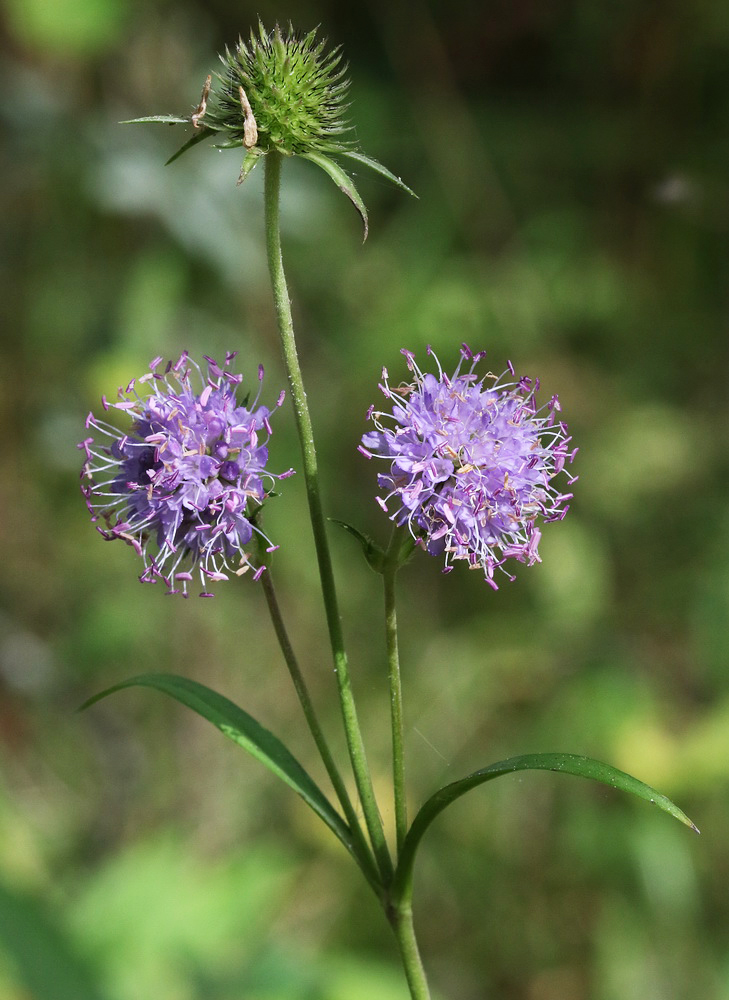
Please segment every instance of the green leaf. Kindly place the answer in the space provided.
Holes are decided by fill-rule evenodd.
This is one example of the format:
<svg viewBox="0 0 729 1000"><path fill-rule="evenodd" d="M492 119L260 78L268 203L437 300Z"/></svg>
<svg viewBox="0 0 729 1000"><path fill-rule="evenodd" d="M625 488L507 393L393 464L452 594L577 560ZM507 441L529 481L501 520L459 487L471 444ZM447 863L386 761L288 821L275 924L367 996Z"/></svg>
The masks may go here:
<svg viewBox="0 0 729 1000"><path fill-rule="evenodd" d="M254 149L249 150L244 158L237 183L238 186L244 181L265 153L256 147L252 148ZM240 143L236 144L240 147Z"/></svg>
<svg viewBox="0 0 729 1000"><path fill-rule="evenodd" d="M191 118L183 118L176 116L158 115L134 119L121 121L120 124L141 124L152 123L175 124L191 124Z"/></svg>
<svg viewBox="0 0 729 1000"><path fill-rule="evenodd" d="M362 218L364 229L364 235L363 242L368 236L368 217L366 207L352 180L346 172L328 157L316 152L311 152L300 155L314 163L327 173L352 202Z"/></svg>
<svg viewBox="0 0 729 1000"><path fill-rule="evenodd" d="M417 199L418 197L402 180L377 161L357 151L345 150L337 151L337 155L346 156L358 162L384 177L402 190L409 194Z"/></svg>
<svg viewBox="0 0 729 1000"><path fill-rule="evenodd" d="M385 553L382 548L378 545L368 536L364 534L356 528L345 521L335 518L329 518L330 521L341 526L359 542L361 546L366 560L371 569L380 574L383 570Z"/></svg>
<svg viewBox="0 0 729 1000"><path fill-rule="evenodd" d="M632 776L609 765L587 757L568 754L547 753L517 756L491 765L443 787L428 799L418 812L405 839L395 878L395 892L400 894L411 891L412 870L417 849L424 834L437 815L454 801L470 790L497 777L523 770L548 770L592 779L633 794L654 804L698 833L698 828L679 808L666 797Z"/></svg>
<svg viewBox="0 0 729 1000"><path fill-rule="evenodd" d="M245 149L240 139L238 138L234 138L223 141L213 143L215 149L238 149L239 151ZM258 147L254 147L250 152L263 155L263 151ZM216 131L216 135L221 135L220 131Z"/></svg>
<svg viewBox="0 0 729 1000"><path fill-rule="evenodd" d="M177 675L157 674L146 674L129 679L113 686L87 700L80 708L85 709L114 692L136 686L148 687L163 692L208 720L230 739L250 753L299 794L353 855L357 859L349 828L318 786L278 738L262 726L251 716L228 699L200 683Z"/></svg>
<svg viewBox="0 0 729 1000"><path fill-rule="evenodd" d="M200 128L193 133L193 135L166 161L165 166L169 165L173 162L189 149L215 134L211 129Z"/></svg>

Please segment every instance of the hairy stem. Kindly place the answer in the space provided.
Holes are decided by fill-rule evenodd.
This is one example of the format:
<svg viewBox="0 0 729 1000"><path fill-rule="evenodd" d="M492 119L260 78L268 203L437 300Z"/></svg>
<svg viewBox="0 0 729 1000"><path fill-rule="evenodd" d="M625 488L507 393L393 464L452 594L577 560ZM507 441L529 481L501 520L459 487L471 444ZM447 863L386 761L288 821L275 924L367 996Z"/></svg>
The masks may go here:
<svg viewBox="0 0 729 1000"><path fill-rule="evenodd" d="M276 636L309 728L344 813L352 835L352 845L363 873L376 892L380 893L381 884L373 856L364 834L342 777L336 764L320 724L286 629L278 601L271 572L268 568L261 578L261 582Z"/></svg>
<svg viewBox="0 0 729 1000"><path fill-rule="evenodd" d="M265 219L268 263L272 284L277 319L302 453L304 476L328 628L349 754L367 828L383 881L388 884L392 876L392 864L366 758L365 750L352 693L321 498L317 460L312 427L295 341L290 302L282 260L279 215L281 155L272 151L265 156Z"/></svg>
<svg viewBox="0 0 729 1000"><path fill-rule="evenodd" d="M392 737L393 783L397 849L399 854L407 832L407 806L405 784L402 691L399 656L396 606L395 580L400 564L400 554L402 538L402 529L394 528L383 566L385 626L390 694L390 710Z"/></svg>

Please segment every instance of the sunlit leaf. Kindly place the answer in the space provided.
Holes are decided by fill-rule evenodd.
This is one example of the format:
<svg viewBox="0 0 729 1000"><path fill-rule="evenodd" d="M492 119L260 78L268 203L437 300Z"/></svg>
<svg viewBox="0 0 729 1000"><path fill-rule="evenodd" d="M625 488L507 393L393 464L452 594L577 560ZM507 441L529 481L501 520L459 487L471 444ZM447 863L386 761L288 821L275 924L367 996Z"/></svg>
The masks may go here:
<svg viewBox="0 0 729 1000"><path fill-rule="evenodd" d="M136 686L148 687L163 692L208 720L230 739L250 753L299 794L354 856L350 829L317 785L279 739L247 713L228 699L202 684L177 675L159 674L146 674L129 679L113 686L87 700L80 708L85 709L111 694L124 689Z"/></svg>
<svg viewBox="0 0 729 1000"><path fill-rule="evenodd" d="M359 152L350 150L343 150L336 155L345 156L358 162L379 174L413 197L418 198L414 191L407 186L402 180L377 161Z"/></svg>
<svg viewBox="0 0 729 1000"><path fill-rule="evenodd" d="M697 827L679 808L666 797L632 776L605 763L583 756L555 753L544 753L518 756L490 765L440 789L424 803L415 818L405 840L395 879L397 890L401 891L410 885L415 855L420 842L427 829L440 812L457 799L470 790L497 777L523 770L546 770L588 778L635 795L648 801L686 825L698 833Z"/></svg>
<svg viewBox="0 0 729 1000"><path fill-rule="evenodd" d="M364 228L364 241L368 234L368 217L366 207L352 180L346 172L328 157L316 152L310 152L301 155L317 165L327 173L352 202L361 216Z"/></svg>

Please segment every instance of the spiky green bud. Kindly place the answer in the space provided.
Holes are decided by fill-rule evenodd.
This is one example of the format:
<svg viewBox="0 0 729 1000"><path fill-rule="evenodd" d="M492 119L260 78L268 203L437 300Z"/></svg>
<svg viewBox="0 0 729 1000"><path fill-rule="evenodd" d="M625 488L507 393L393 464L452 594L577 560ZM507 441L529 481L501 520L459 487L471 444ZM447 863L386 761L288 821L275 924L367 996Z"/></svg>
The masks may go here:
<svg viewBox="0 0 729 1000"><path fill-rule="evenodd" d="M232 51L227 48L221 57L224 72L206 78L200 102L190 117L156 116L133 120L137 123L153 122L191 125L194 133L170 159L169 164L198 142L214 137L219 148L242 148L245 153L238 181L242 182L261 157L271 153L304 157L323 169L350 199L360 213L367 236L367 214L365 206L351 178L331 157L347 157L375 171L412 195L411 190L385 167L360 152L352 140L344 138L351 130L344 117L347 107L346 96L349 85L339 48L327 52L325 39L317 41L315 30L298 37L290 24L285 35L277 25L269 35L259 21L257 34L252 30L247 44L241 39Z"/></svg>
<svg viewBox="0 0 729 1000"><path fill-rule="evenodd" d="M250 138L245 129L246 117L256 122L257 142L250 144L263 154L275 150L287 156L317 152L327 154L342 152L352 147L352 142L343 142L339 137L352 130L343 119L347 108L345 98L349 85L339 49L326 52L326 40L316 41L316 30L299 39L291 26L285 36L277 25L270 36L259 22L258 35L252 31L247 45L241 38L232 52L227 49L221 59L224 70L219 76L221 86L213 93L204 122L208 128L224 133L229 141L247 146Z"/></svg>

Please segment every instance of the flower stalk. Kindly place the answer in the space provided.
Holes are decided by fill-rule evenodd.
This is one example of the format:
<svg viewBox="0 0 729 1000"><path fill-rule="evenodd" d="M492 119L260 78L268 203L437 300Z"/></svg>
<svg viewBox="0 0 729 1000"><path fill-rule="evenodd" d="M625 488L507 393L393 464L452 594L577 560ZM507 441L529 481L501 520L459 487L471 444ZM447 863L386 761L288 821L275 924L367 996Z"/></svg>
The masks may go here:
<svg viewBox="0 0 729 1000"><path fill-rule="evenodd" d="M265 163L265 220L267 255L277 321L289 383L302 455L303 470L330 641L349 755L368 831L383 883L388 884L394 872L375 795L353 696L338 606L338 602L321 498L317 458L312 427L295 340L291 307L282 259L280 232L280 180L282 155L273 151L267 155Z"/></svg>
<svg viewBox="0 0 729 1000"><path fill-rule="evenodd" d="M271 569L261 575L261 584L275 633L308 726L350 828L354 847L360 867L365 877L377 894L380 895L380 883L378 871L370 848L365 837L344 781L334 759L318 718L283 619L274 584Z"/></svg>
<svg viewBox="0 0 729 1000"><path fill-rule="evenodd" d="M405 782L402 689L399 656L395 582L397 573L401 563L401 551L404 535L407 540L407 534L401 529L394 528L385 558L383 568L386 646L387 650L392 740L393 783L397 851L400 852L407 833L407 803Z"/></svg>

